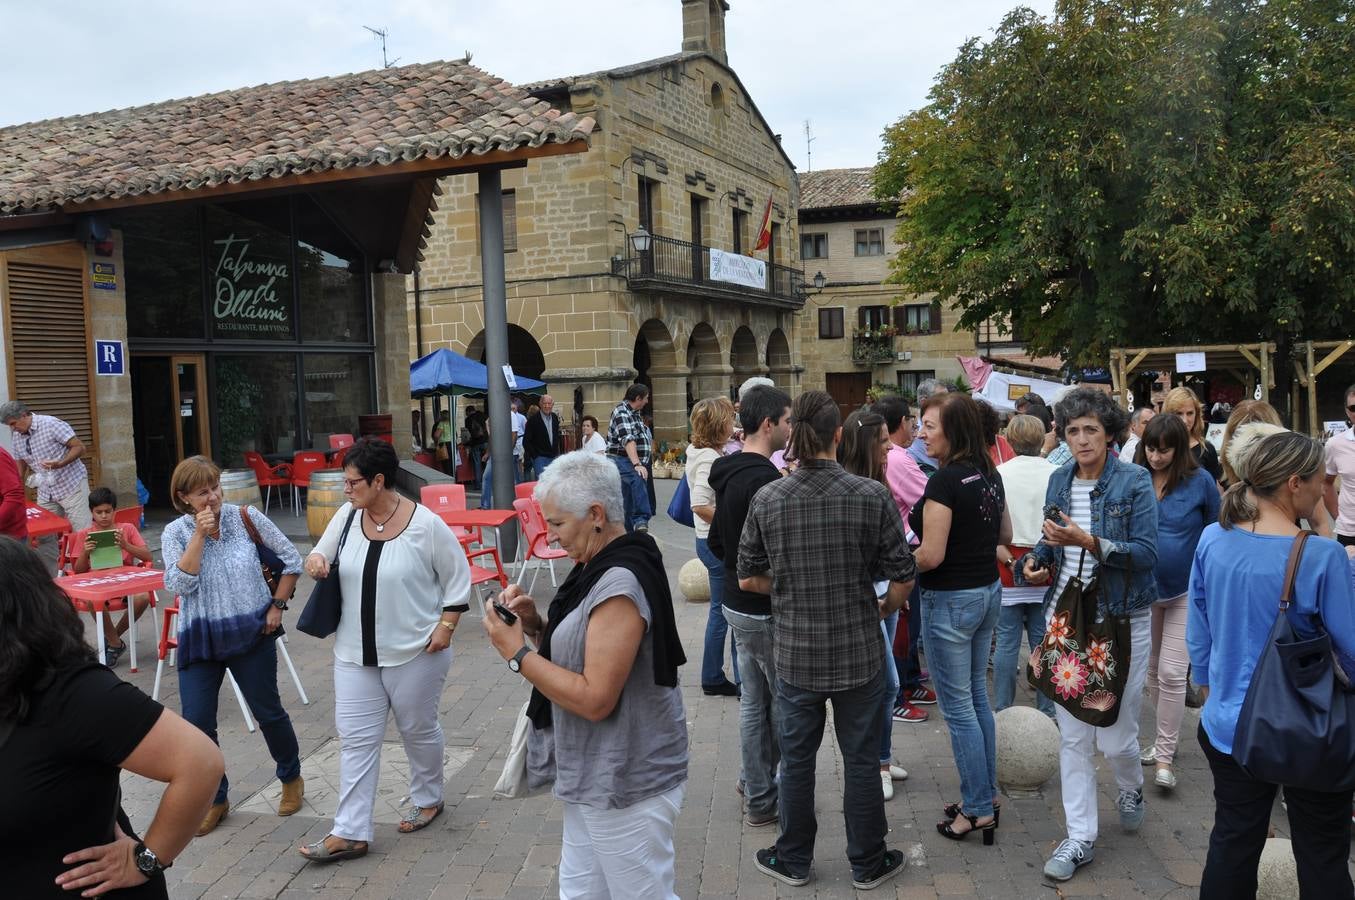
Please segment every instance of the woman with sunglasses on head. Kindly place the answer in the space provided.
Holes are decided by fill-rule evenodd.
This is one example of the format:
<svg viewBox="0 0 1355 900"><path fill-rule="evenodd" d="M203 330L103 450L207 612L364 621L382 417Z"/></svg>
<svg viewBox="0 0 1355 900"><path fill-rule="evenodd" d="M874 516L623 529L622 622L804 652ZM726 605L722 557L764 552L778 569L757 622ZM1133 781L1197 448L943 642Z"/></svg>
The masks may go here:
<svg viewBox="0 0 1355 900"><path fill-rule="evenodd" d="M1185 424L1177 416L1156 416L1146 424L1133 461L1149 470L1158 504L1158 558L1154 572L1159 599L1151 608L1151 647L1146 677L1149 696L1156 710L1156 742L1142 751L1141 760L1146 765L1156 764L1155 784L1166 791L1176 788L1177 780L1173 765L1185 703L1189 658L1186 650L1187 586L1194 553L1204 528L1218 520L1220 500L1213 478L1194 461Z"/></svg>
<svg viewBox="0 0 1355 900"><path fill-rule="evenodd" d="M838 448L838 460L844 471L888 485L884 470L891 443L884 416L868 409L861 409L848 416L842 426L842 440ZM885 801L894 797L893 781L907 779L907 770L894 764L892 750L893 709L899 686L899 676L893 653L893 647L899 620L899 612L895 611L881 621L881 628L885 639L884 668L886 687L881 712L880 737L880 776ZM887 590L887 583L876 584L878 596Z"/></svg>
<svg viewBox="0 0 1355 900"><path fill-rule="evenodd" d="M432 510L398 494L393 485L400 462L391 444L365 437L346 452L343 471L348 502L338 509L304 566L317 581L331 576L331 565L337 565L343 605L334 644L335 723L341 742L339 798L331 832L322 840L301 846L299 853L309 861L326 862L366 855L371 838L382 741L392 712L409 762L411 805L397 827L400 834L422 830L443 812L444 745L437 708L452 660L451 641L462 613L469 609L470 575L467 558L447 525Z"/></svg>
<svg viewBox="0 0 1355 900"><path fill-rule="evenodd" d="M1176 416L1182 421L1190 435L1190 450L1197 464L1206 470L1219 483L1223 478L1223 471L1217 450L1205 439L1205 419L1201 402L1190 388L1180 386L1170 390L1163 401L1162 412Z"/></svg>

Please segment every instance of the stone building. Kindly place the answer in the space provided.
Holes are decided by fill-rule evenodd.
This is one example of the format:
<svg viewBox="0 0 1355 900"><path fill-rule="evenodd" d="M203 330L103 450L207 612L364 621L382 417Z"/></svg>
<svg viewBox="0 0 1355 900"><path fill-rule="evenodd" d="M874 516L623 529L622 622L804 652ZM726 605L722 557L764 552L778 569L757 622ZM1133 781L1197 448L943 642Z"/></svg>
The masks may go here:
<svg viewBox="0 0 1355 900"><path fill-rule="evenodd" d="M897 204L882 203L873 197L870 168L818 170L800 175L799 237L801 261L810 283L823 274L823 290L812 287L801 317L802 388L828 390L846 413L866 402L868 390L877 385L895 388L910 396L920 381L932 377L953 379L962 372L956 357L976 355L975 334L956 330L960 313L931 296L908 296L884 282L889 274L889 261L898 250L893 237Z"/></svg>
<svg viewBox="0 0 1355 900"><path fill-rule="evenodd" d="M795 215L798 199L794 166L726 58L723 0L682 0L683 39L680 53L624 67L524 86L560 111L597 121L588 153L537 160L503 173L509 354L515 372L547 381L566 424L589 412L603 422L631 381L650 384L656 440L684 438L689 404L700 397L727 393L749 375L766 374L788 389L797 390L797 312L804 304ZM423 262L408 284L413 357L446 346L480 361L484 345L475 185L465 180L444 181ZM753 251L769 198L771 243L766 251Z"/></svg>

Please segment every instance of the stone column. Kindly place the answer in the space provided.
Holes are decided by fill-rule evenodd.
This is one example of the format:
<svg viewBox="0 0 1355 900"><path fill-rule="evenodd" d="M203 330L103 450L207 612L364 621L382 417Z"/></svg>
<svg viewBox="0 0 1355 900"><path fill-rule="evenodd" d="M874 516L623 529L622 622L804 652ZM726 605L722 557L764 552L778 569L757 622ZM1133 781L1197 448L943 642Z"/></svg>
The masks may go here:
<svg viewBox="0 0 1355 900"><path fill-rule="evenodd" d="M372 276L376 357L376 391L374 411L392 414L392 435L397 455L407 459L412 453L411 407L409 374L410 360L410 333L407 295L404 275L379 273ZM369 411L355 410L355 416Z"/></svg>
<svg viewBox="0 0 1355 900"><path fill-rule="evenodd" d="M689 430L686 402L686 385L690 370L684 366L668 367L650 367L648 374L652 382L652 404L654 420L653 427L655 446L665 441L685 441Z"/></svg>
<svg viewBox="0 0 1355 900"><path fill-rule="evenodd" d="M579 432L575 429L574 394L575 388L582 388L583 408L581 415L591 415L598 420L600 432L605 439L611 413L622 398L626 389L634 380L636 372L629 368L588 367L571 369L546 369L541 378L548 384L564 427L570 429L577 439Z"/></svg>
<svg viewBox="0 0 1355 900"><path fill-rule="evenodd" d="M124 350L124 374L120 376L94 376L92 386L94 410L98 431L98 446L89 448L97 463L89 472L91 487L106 486L114 490L122 507L138 504L135 483L137 475L132 421L131 362L127 352L126 269L123 263L123 242L121 232L114 232L114 250L110 257L98 257L86 250L84 272L87 280L91 262L112 263L118 276L115 290L109 291L87 286L91 333L87 336L92 350L94 339L122 341ZM205 415L205 406L198 412Z"/></svg>
<svg viewBox="0 0 1355 900"><path fill-rule="evenodd" d="M734 374L733 367L725 363L702 365L690 370L693 396L696 400L717 396L729 397L729 387Z"/></svg>

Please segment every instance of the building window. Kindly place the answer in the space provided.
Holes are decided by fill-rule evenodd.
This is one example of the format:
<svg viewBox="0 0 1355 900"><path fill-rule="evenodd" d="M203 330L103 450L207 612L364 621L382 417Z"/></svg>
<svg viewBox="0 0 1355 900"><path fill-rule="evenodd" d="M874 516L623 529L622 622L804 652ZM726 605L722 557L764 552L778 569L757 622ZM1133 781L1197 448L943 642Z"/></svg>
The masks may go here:
<svg viewBox="0 0 1355 900"><path fill-rule="evenodd" d="M900 393L915 398L918 386L921 382L935 377L935 370L914 370L912 371L897 371L897 380Z"/></svg>
<svg viewBox="0 0 1355 900"><path fill-rule="evenodd" d="M801 234L801 259L815 259L828 257L828 234Z"/></svg>
<svg viewBox="0 0 1355 900"><path fill-rule="evenodd" d="M732 249L735 254L743 254L746 243L746 232L748 213L735 208L732 212Z"/></svg>
<svg viewBox="0 0 1355 900"><path fill-rule="evenodd" d="M844 308L840 307L824 308L819 310L819 339L840 339L844 337Z"/></svg>
<svg viewBox="0 0 1355 900"><path fill-rule="evenodd" d="M890 324L890 310L888 306L877 305L875 306L863 306L858 309L858 329L876 331Z"/></svg>
<svg viewBox="0 0 1355 900"><path fill-rule="evenodd" d="M655 234L654 225L655 199L655 182L640 175L638 181L639 225L652 235Z"/></svg>
<svg viewBox="0 0 1355 900"><path fill-rule="evenodd" d="M855 257L884 255L883 241L883 230L878 228L860 229L854 231Z"/></svg>
<svg viewBox="0 0 1355 900"><path fill-rule="evenodd" d="M504 252L514 252L518 249L516 215L516 197L515 190L504 190L502 194L502 208L504 247Z"/></svg>
<svg viewBox="0 0 1355 900"><path fill-rule="evenodd" d="M907 304L894 307L894 325L904 334L935 334L941 331L940 302L935 302L930 304Z"/></svg>

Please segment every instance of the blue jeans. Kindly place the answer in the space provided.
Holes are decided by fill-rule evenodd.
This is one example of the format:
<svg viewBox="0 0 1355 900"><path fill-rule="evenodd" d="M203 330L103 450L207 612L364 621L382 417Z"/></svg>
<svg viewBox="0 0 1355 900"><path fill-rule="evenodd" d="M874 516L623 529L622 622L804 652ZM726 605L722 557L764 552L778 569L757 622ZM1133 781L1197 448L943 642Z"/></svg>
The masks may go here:
<svg viewBox="0 0 1355 900"><path fill-rule="evenodd" d="M276 766L276 775L280 781L287 782L299 777L301 769L298 743L290 718L281 703L277 683L277 657L274 639L263 638L247 652L224 661L200 661L179 669L179 690L183 718L217 742L217 718L219 693L227 668L231 672L247 702ZM226 802L229 784L227 778L223 775L213 803Z"/></svg>
<svg viewBox="0 0 1355 900"><path fill-rule="evenodd" d="M706 539L697 537L695 541L696 554L707 569L711 597L705 634L701 679L703 687L721 686L726 680L723 669L725 636L728 630L726 621L722 613L722 605L725 570L723 561L716 557L709 548ZM731 633L730 637L733 677L736 684L740 683L740 679L736 639Z"/></svg>
<svg viewBox="0 0 1355 900"><path fill-rule="evenodd" d="M477 444L469 447L468 452L471 460L473 475L473 482L476 487L482 484L485 471L486 462L481 459L481 454L486 450L486 444Z"/></svg>
<svg viewBox="0 0 1355 900"><path fill-rule="evenodd" d="M984 817L993 814L992 801L997 792L996 773L995 726L987 695L987 664L1000 606L1000 582L995 579L991 585L981 588L947 591L921 590L924 638L933 684L949 730L954 758L960 775L963 811L970 816Z"/></svg>
<svg viewBox="0 0 1355 900"><path fill-rule="evenodd" d="M903 705L907 692L922 686L919 646L922 632L920 590L915 583L909 598L909 611L908 616L909 640L907 657L895 657L900 683L896 705Z"/></svg>
<svg viewBox="0 0 1355 900"><path fill-rule="evenodd" d="M881 727L880 752L880 765L892 764L892 734L894 701L899 692L900 684L892 649L900 612L893 612L880 623L885 638L884 671L886 682L882 711L883 719Z"/></svg>
<svg viewBox="0 0 1355 900"><path fill-rule="evenodd" d="M1017 679L1023 674L1025 657L1020 651L1021 635L1026 634L1029 649L1033 650L1043 639L1046 627L1043 603L1036 602L1001 606L997 627L996 647L993 654L994 712L1013 706ZM1039 691L1035 692L1037 709L1053 718L1055 703Z"/></svg>
<svg viewBox="0 0 1355 900"><path fill-rule="evenodd" d="M777 809L776 772L780 759L776 733L775 702L775 678L773 658L773 627L770 618L746 615L725 607L721 616L726 620L732 635L736 636L735 649L742 675L739 722L744 791L750 814L765 814Z"/></svg>
<svg viewBox="0 0 1355 900"><path fill-rule="evenodd" d="M492 509L492 458L485 461L482 478L480 509Z"/></svg>
<svg viewBox="0 0 1355 900"><path fill-rule="evenodd" d="M645 485L628 458L619 456L608 456L616 466L621 476L626 531L632 531L638 525L647 524L652 514Z"/></svg>
<svg viewBox="0 0 1355 900"><path fill-rule="evenodd" d="M537 456L532 459L532 465L534 480L539 480L545 468L557 458L554 456Z"/></svg>
<svg viewBox="0 0 1355 900"><path fill-rule="evenodd" d="M817 822L814 809L815 765L826 722L826 704L832 702L836 737L843 761L844 781L843 812L847 841L847 853L854 877L862 878L875 870L885 854L887 829L882 786L878 766L879 715L885 690L884 673L878 672L866 682L848 690L829 692L803 690L778 678L777 695L778 728L782 758L779 819L780 831L775 850L793 874L807 874L812 864Z"/></svg>

